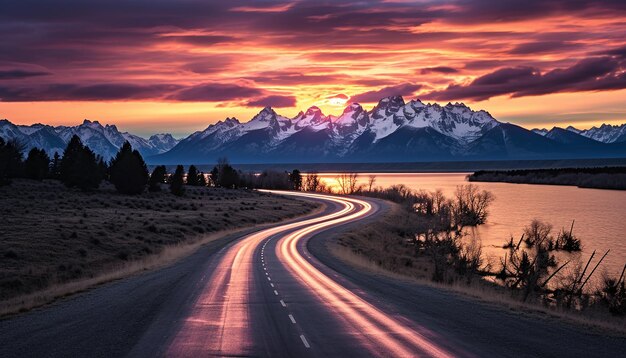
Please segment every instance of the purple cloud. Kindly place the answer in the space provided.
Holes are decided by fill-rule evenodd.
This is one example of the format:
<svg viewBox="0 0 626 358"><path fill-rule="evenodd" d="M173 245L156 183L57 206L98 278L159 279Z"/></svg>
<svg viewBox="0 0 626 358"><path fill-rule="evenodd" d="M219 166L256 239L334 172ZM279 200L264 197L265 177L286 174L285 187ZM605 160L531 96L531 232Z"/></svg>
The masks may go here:
<svg viewBox="0 0 626 358"><path fill-rule="evenodd" d="M22 79L26 78L42 76L50 75L51 73L39 71L31 71L16 69L14 70L0 70L0 80Z"/></svg>
<svg viewBox="0 0 626 358"><path fill-rule="evenodd" d="M243 86L235 84L211 83L205 83L199 85L188 87L166 97L166 99L176 101L212 102L228 101L260 96L264 94L263 90L258 88L247 86Z"/></svg>
<svg viewBox="0 0 626 358"><path fill-rule="evenodd" d="M352 96L350 100L353 102L362 103L371 103L378 102L382 98L399 95L405 97L412 97L416 91L422 88L422 85L409 83L405 83L400 85L386 87L379 90L370 91L359 94Z"/></svg>
<svg viewBox="0 0 626 358"><path fill-rule="evenodd" d="M559 68L543 73L537 68L527 67L503 68L477 78L467 86L457 85L450 85L445 90L431 92L422 96L426 98L443 101L463 99L485 100L495 96L504 95L515 97L538 95L561 92L597 91L621 89L626 88L626 61L611 57L605 56L601 57L584 59L567 68Z"/></svg>
<svg viewBox="0 0 626 358"><path fill-rule="evenodd" d="M457 73L459 71L456 69L451 67L443 66L439 66L435 67L432 67L422 68L420 72L422 74L436 73L445 74Z"/></svg>
<svg viewBox="0 0 626 358"><path fill-rule="evenodd" d="M524 43L517 45L508 52L515 55L523 55L543 53L553 53L557 52L560 53L564 51L575 49L580 47L581 45L575 43L559 41L541 41L537 42L530 42Z"/></svg>
<svg viewBox="0 0 626 358"><path fill-rule="evenodd" d="M68 84L46 84L38 86L27 86L23 87L15 86L0 86L0 101L5 102L24 102L47 101L96 101L119 100L137 100L161 98L164 94L181 88L180 86L169 84L146 85L128 84L123 83L121 84L102 84L90 85Z"/></svg>
<svg viewBox="0 0 626 358"><path fill-rule="evenodd" d="M250 107L273 107L277 108L282 107L295 107L296 103L296 98L293 96L271 95L249 101L245 103L245 106Z"/></svg>

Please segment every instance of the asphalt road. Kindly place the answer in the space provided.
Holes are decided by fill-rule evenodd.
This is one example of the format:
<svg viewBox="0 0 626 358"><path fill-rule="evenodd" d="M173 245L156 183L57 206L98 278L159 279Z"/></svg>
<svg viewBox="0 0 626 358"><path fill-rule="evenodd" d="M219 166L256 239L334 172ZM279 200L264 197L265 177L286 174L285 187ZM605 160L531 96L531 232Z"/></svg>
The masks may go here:
<svg viewBox="0 0 626 358"><path fill-rule="evenodd" d="M0 357L40 356L44 357L119 356L143 357L164 356L288 356L293 357L326 356L346 357L383 356L403 357L408 356L622 356L626 350L626 340L595 335L576 327L521 315L499 308L479 303L445 291L362 272L333 259L326 250L325 242L340 230L373 219L387 208L377 200L320 196L310 196L326 203L326 209L315 216L224 238L204 247L196 253L168 267L107 284L40 309L0 321Z"/></svg>

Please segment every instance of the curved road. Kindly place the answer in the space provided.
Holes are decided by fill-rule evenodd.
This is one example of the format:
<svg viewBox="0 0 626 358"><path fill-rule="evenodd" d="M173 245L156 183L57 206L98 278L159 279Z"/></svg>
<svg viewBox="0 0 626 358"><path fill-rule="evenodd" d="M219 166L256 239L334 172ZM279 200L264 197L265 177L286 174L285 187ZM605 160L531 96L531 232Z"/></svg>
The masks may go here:
<svg viewBox="0 0 626 358"><path fill-rule="evenodd" d="M372 276L332 261L324 250L322 241L347 225L369 220L385 209L384 203L374 200L290 192L279 193L325 202L326 209L315 216L225 238L206 246L193 255L170 267L109 284L35 311L0 321L0 357L36 356L185 356L293 356L391 356L395 357L426 356L444 357L497 355L502 356L540 355L567 356L576 353L590 356L624 352L626 345L623 339L596 336L567 327L555 328L538 320L515 317L503 310L495 310L434 289ZM507 342L485 342L484 336L497 336L498 330L514 336ZM435 301L418 306L418 295L425 295ZM556 341L570 346L550 350ZM458 317L459 311L474 319ZM523 330L537 330L539 334L528 333ZM485 316L490 319L484 327ZM332 267L323 264L316 256Z"/></svg>

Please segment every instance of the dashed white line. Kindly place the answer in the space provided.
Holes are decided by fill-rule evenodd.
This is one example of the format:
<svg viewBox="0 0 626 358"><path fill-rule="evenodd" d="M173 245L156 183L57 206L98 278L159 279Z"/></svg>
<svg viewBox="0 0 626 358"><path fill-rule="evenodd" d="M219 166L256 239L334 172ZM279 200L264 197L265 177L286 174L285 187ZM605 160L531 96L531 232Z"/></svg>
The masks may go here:
<svg viewBox="0 0 626 358"><path fill-rule="evenodd" d="M300 337L303 343L306 348L310 348L310 346L304 335L300 335Z"/></svg>
<svg viewBox="0 0 626 358"><path fill-rule="evenodd" d="M265 272L266 276L269 276L269 273L266 272L266 274Z"/></svg>
<svg viewBox="0 0 626 358"><path fill-rule="evenodd" d="M274 290L274 294L277 295L278 295L278 294L277 290Z"/></svg>
<svg viewBox="0 0 626 358"><path fill-rule="evenodd" d="M282 300L280 300L281 305L284 307L286 307L286 305L284 301Z"/></svg>
<svg viewBox="0 0 626 358"><path fill-rule="evenodd" d="M288 315L292 323L295 324L296 322L296 321L292 314L290 314Z"/></svg>
<svg viewBox="0 0 626 358"><path fill-rule="evenodd" d="M272 283L270 283L271 287L274 287L274 284Z"/></svg>
<svg viewBox="0 0 626 358"><path fill-rule="evenodd" d="M269 277L267 277L268 281L271 281L271 278Z"/></svg>

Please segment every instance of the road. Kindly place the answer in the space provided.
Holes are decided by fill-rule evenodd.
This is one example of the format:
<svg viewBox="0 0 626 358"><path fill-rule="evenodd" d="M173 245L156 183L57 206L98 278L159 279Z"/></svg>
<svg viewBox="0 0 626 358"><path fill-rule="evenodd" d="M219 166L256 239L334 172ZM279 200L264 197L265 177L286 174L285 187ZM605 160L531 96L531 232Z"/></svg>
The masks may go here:
<svg viewBox="0 0 626 358"><path fill-rule="evenodd" d="M326 203L324 211L314 216L224 238L204 247L196 253L168 267L108 284L40 309L0 321L0 357L44 356L49 357L88 356L122 356L141 357L164 356L270 356L274 357L355 356L389 356L398 357L421 356L618 356L626 351L626 340L592 334L575 327L520 315L474 301L442 290L365 273L335 260L326 250L325 242L339 231L375 218L387 209L383 201L301 193L282 192L282 194L303 196Z"/></svg>

